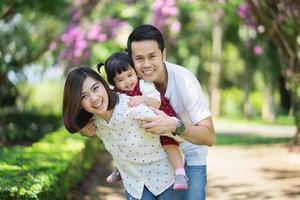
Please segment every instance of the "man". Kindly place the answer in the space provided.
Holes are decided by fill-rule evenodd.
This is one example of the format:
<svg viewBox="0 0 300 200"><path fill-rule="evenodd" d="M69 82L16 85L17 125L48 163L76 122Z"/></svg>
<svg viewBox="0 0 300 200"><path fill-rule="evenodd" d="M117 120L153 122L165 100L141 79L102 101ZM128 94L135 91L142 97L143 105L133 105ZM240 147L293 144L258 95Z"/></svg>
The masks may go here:
<svg viewBox="0 0 300 200"><path fill-rule="evenodd" d="M158 29L151 25L143 25L133 30L128 39L127 46L128 53L131 55L136 71L140 77L147 81L152 81L157 89L161 94L166 96L179 118L170 117L155 108L154 110L159 116L151 118L143 118L144 123L143 126L149 131L155 134L163 134L167 132L171 132L179 136L185 140L180 146L185 156L185 168L189 181L189 188L185 197L186 200L199 200L205 199L206 171L207 146L212 146L215 141L215 134L212 119L206 102L199 83L193 74L182 66L176 65L166 62L166 52L162 35Z"/></svg>

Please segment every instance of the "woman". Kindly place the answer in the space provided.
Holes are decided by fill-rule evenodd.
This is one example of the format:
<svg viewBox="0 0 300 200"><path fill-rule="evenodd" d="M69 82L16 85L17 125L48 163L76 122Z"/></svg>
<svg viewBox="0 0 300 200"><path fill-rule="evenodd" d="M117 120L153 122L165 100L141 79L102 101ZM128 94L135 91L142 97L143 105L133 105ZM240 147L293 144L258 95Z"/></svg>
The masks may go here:
<svg viewBox="0 0 300 200"><path fill-rule="evenodd" d="M63 114L64 124L68 131L72 133L77 132L87 124L91 118L94 118L97 129L96 133L102 140L106 149L111 153L116 164L121 174L123 183L125 187L127 199L135 200L136 199L148 200L163 199L183 199L184 191L174 191L172 187L174 180L173 170L167 158L167 156L160 143L159 136L153 135L145 131L135 119L144 116L153 116L154 112L144 104L131 108L128 107L129 97L123 94L118 95L114 91L110 90L107 84L100 75L93 70L85 67L72 70L68 75L65 83L63 105Z"/></svg>

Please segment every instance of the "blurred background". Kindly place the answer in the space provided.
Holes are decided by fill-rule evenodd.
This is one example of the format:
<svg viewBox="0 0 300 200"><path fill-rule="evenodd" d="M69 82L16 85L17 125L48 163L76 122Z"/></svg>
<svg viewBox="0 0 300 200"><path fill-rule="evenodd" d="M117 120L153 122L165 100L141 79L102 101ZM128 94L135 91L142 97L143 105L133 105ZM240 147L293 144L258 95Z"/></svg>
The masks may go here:
<svg viewBox="0 0 300 200"><path fill-rule="evenodd" d="M209 102L211 111L216 122L217 131L220 129L217 144L229 145L234 144L288 144L297 149L300 144L300 51L300 2L292 0L266 0L262 1L250 0L115 0L45 0L41 1L29 0L16 0L14 1L0 1L0 147L12 148L16 145L30 146L33 142L37 142L46 134L58 129L62 125L61 118L62 92L66 73L73 67L85 65L95 68L96 64L103 61L112 53L126 48L127 37L134 28L142 24L152 24L159 28L164 35L167 51L167 60L184 66L193 72L200 82ZM248 127L263 126L263 135L255 135ZM244 129L248 130L247 134L230 134ZM282 127L288 134L276 134ZM277 137L267 137L269 132Z"/></svg>

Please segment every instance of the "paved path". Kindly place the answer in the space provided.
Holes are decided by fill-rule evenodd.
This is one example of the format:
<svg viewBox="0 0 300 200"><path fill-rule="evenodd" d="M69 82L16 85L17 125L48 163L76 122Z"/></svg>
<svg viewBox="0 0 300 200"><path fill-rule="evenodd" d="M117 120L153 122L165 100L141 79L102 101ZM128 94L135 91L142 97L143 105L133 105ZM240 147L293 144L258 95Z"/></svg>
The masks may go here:
<svg viewBox="0 0 300 200"><path fill-rule="evenodd" d="M209 200L248 200L252 199L259 200L300 200L300 153L289 153L285 146L264 146L240 147L225 146L223 147L214 147L209 151L208 162L208 191L207 195Z"/></svg>
<svg viewBox="0 0 300 200"><path fill-rule="evenodd" d="M300 200L300 153L290 153L285 146L271 145L262 145L258 146L245 147L233 146L214 146L209 149L208 164L208 173L207 200L246 200L250 199L259 200ZM125 200L123 193L123 188L121 184L117 185L109 185L105 183L105 177L111 172L111 158L107 153L103 153L95 168L89 173L84 182L73 188L68 198L74 200ZM230 133L235 130L237 134L246 134L250 130L256 134L270 136L275 136L273 132L267 133L263 130L274 130L277 136L288 136L293 135L293 127L287 126L261 126L253 128L252 126L238 125L230 124L231 131L222 127L228 127L228 125L216 124L216 128L217 132Z"/></svg>

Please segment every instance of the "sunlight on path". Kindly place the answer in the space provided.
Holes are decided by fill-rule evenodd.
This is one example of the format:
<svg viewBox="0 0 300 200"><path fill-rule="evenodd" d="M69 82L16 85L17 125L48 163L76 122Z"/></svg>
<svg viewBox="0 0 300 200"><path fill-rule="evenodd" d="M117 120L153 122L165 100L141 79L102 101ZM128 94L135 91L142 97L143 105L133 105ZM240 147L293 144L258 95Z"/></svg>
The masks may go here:
<svg viewBox="0 0 300 200"><path fill-rule="evenodd" d="M253 199L262 200L267 199L290 200L300 200L300 153L289 153L287 148L276 146L258 146L249 148L245 147L214 147L209 149L208 164L208 171L207 200L242 200Z"/></svg>
<svg viewBox="0 0 300 200"><path fill-rule="evenodd" d="M273 145L263 145L259 146L244 147L226 146L214 146L209 148L208 165L208 173L207 200L296 200L300 200L300 153L289 153L286 147ZM101 155L101 159L95 168L89 174L84 182L75 189L69 199L76 200L125 200L124 191L122 184L114 185L106 184L104 180L111 171L111 157L104 151Z"/></svg>

